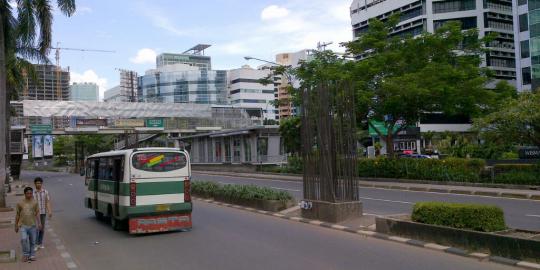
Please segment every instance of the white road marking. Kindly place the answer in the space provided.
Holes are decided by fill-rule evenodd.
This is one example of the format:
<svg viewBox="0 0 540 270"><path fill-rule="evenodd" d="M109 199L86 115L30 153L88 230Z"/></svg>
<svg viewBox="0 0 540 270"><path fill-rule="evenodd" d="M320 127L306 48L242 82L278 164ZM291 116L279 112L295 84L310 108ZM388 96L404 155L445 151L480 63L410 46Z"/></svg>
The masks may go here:
<svg viewBox="0 0 540 270"><path fill-rule="evenodd" d="M398 201L390 200L380 199L365 197L360 197L358 198L366 200L381 201L386 202L395 203L406 204L413 205L416 203L403 201Z"/></svg>
<svg viewBox="0 0 540 270"><path fill-rule="evenodd" d="M290 189L282 188L274 187L270 187L270 188L278 190L282 190L296 192L301 192L301 190Z"/></svg>
<svg viewBox="0 0 540 270"><path fill-rule="evenodd" d="M528 217L535 217L540 218L540 215L525 215Z"/></svg>
<svg viewBox="0 0 540 270"><path fill-rule="evenodd" d="M535 202L534 200L518 198L501 197L497 197L480 195L462 194L450 193L446 193L426 191L401 190L397 190L385 188L377 187L358 187L361 189L371 189L392 191L401 192L425 193L428 194L438 194L438 195L442 194L450 196L474 197L490 198L496 200L511 200L526 201L530 201ZM300 181L293 180L289 181L285 180L276 180L261 178L256 178L245 176L232 176L218 175L199 173L193 173L199 175L204 175L217 177L232 178L236 179L241 178L247 180L238 180L241 181L246 181L251 180L261 182L259 181L274 182L278 182L292 184L300 185L304 184Z"/></svg>

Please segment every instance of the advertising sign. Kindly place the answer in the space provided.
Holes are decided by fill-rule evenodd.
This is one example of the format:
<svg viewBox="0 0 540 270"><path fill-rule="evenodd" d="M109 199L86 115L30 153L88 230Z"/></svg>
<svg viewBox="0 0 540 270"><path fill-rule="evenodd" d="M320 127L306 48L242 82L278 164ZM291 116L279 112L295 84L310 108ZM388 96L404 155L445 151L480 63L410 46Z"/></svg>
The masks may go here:
<svg viewBox="0 0 540 270"><path fill-rule="evenodd" d="M164 119L160 118L156 119L146 119L146 127L155 128L163 128L164 126Z"/></svg>
<svg viewBox="0 0 540 270"><path fill-rule="evenodd" d="M114 126L117 127L145 127L145 120L143 119L116 119L114 122Z"/></svg>
<svg viewBox="0 0 540 270"><path fill-rule="evenodd" d="M31 125L30 128L32 132L32 134L51 134L52 132L52 126L49 124L37 124L35 125Z"/></svg>
<svg viewBox="0 0 540 270"><path fill-rule="evenodd" d="M522 159L540 159L540 148L534 147L526 147L528 148L523 148L519 149L519 157Z"/></svg>
<svg viewBox="0 0 540 270"><path fill-rule="evenodd" d="M33 154L33 158L40 158L44 157L43 152L43 136L38 135L34 135L36 136L33 136L33 142L32 146Z"/></svg>
<svg viewBox="0 0 540 270"><path fill-rule="evenodd" d="M89 126L98 127L104 127L108 125L107 119L76 119L76 127L85 127Z"/></svg>
<svg viewBox="0 0 540 270"><path fill-rule="evenodd" d="M43 136L44 140L43 147L43 154L45 157L49 157L53 156L53 136L51 135L47 135Z"/></svg>

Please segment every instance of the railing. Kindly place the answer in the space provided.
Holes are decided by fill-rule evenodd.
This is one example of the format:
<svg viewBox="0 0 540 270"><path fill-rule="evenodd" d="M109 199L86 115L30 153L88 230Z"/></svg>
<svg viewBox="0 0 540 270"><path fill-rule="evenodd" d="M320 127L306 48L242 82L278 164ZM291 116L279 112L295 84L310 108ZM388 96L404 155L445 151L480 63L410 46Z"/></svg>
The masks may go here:
<svg viewBox="0 0 540 270"><path fill-rule="evenodd" d="M512 7L510 6L500 4L489 2L487 4L487 8L499 10L507 12L512 12Z"/></svg>

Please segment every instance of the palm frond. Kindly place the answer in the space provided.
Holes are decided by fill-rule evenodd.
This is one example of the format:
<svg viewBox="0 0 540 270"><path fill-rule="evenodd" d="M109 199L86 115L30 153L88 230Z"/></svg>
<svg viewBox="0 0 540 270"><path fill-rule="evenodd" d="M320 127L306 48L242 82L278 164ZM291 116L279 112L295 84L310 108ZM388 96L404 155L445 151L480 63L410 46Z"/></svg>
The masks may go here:
<svg viewBox="0 0 540 270"><path fill-rule="evenodd" d="M68 16L68 17L73 15L75 13L76 9L76 5L75 0L57 0L57 4L60 9L64 14Z"/></svg>
<svg viewBox="0 0 540 270"><path fill-rule="evenodd" d="M38 45L40 50L43 54L47 54L50 49L52 40L52 13L53 11L49 0L34 0L35 6L35 15L38 22L40 32L39 41Z"/></svg>
<svg viewBox="0 0 540 270"><path fill-rule="evenodd" d="M17 0L18 7L17 8L18 15L16 33L17 36L25 46L33 46L35 41L36 33L36 25L34 5L34 0Z"/></svg>

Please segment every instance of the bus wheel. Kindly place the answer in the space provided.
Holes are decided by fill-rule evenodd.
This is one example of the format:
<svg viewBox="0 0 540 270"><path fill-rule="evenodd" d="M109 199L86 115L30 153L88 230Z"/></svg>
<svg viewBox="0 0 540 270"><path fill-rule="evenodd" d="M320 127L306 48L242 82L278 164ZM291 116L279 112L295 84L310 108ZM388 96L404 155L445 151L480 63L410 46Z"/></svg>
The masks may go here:
<svg viewBox="0 0 540 270"><path fill-rule="evenodd" d="M121 230L121 223L123 223L119 220L113 217L111 217L111 225L112 229L116 231Z"/></svg>
<svg viewBox="0 0 540 270"><path fill-rule="evenodd" d="M104 214L96 210L95 212L95 216L97 220L103 220L104 215L102 215Z"/></svg>

